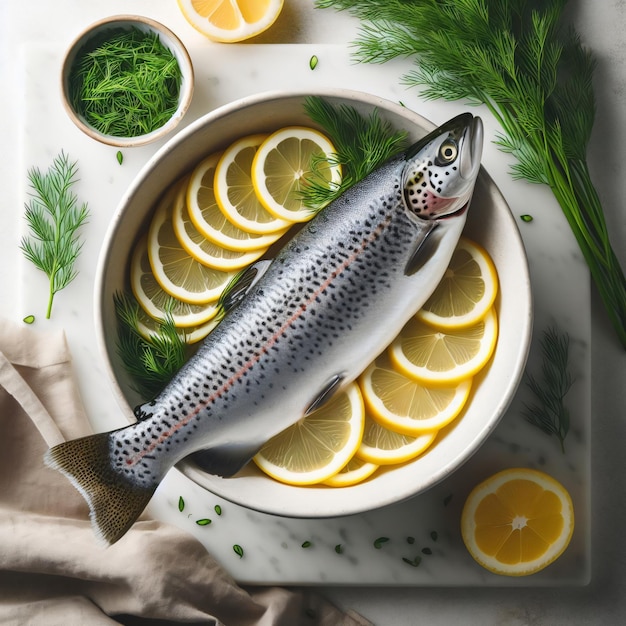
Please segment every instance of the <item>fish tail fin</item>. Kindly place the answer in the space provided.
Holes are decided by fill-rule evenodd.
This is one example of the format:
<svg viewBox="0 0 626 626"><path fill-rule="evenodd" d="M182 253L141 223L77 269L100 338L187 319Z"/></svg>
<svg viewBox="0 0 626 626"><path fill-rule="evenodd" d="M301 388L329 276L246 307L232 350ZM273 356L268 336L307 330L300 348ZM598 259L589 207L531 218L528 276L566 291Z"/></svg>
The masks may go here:
<svg viewBox="0 0 626 626"><path fill-rule="evenodd" d="M123 536L145 509L159 483L145 487L138 484L123 473L116 471L111 463L110 444L111 433L101 433L62 443L48 450L44 457L45 464L65 475L88 503L93 530L99 540L109 545L114 543Z"/></svg>

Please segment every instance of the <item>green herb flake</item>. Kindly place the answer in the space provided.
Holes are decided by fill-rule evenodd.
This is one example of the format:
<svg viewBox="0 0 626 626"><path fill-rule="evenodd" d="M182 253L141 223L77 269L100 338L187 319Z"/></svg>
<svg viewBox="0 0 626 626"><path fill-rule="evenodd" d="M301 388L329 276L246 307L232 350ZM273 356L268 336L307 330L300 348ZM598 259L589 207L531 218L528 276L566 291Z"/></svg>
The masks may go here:
<svg viewBox="0 0 626 626"><path fill-rule="evenodd" d="M121 151L117 151L116 156L117 160L120 165L122 164L124 159L123 154Z"/></svg>
<svg viewBox="0 0 626 626"><path fill-rule="evenodd" d="M384 536L376 539L373 544L376 549L381 549L383 545L389 541L389 538Z"/></svg>
<svg viewBox="0 0 626 626"><path fill-rule="evenodd" d="M218 504L214 506L214 510L217 515L220 516L222 515L222 509L220 505Z"/></svg>
<svg viewBox="0 0 626 626"><path fill-rule="evenodd" d="M178 502L178 508L179 512L183 512L184 508L185 508L185 504L184 500L182 496L180 496Z"/></svg>
<svg viewBox="0 0 626 626"><path fill-rule="evenodd" d="M307 548L311 547L313 545L311 541L305 540L301 545L301 547L306 549Z"/></svg>
<svg viewBox="0 0 626 626"><path fill-rule="evenodd" d="M452 494L448 494L443 500L443 506L446 507L449 505L452 499L453 495Z"/></svg>
<svg viewBox="0 0 626 626"><path fill-rule="evenodd" d="M206 526L211 524L212 522L212 520L207 518L204 518L196 520L196 524L200 526Z"/></svg>
<svg viewBox="0 0 626 626"><path fill-rule="evenodd" d="M32 325L35 321L35 316L33 315L27 315L27 316L23 318L23 322L30 325L31 323Z"/></svg>
<svg viewBox="0 0 626 626"><path fill-rule="evenodd" d="M412 536L408 536L406 539L407 543L411 545L415 543L415 538Z"/></svg>
<svg viewBox="0 0 626 626"><path fill-rule="evenodd" d="M317 56L316 55L312 55L309 61L309 66L311 70L314 70L317 66L319 62L319 60Z"/></svg>
<svg viewBox="0 0 626 626"><path fill-rule="evenodd" d="M437 531L432 531L430 534L431 539L435 542L438 540L438 535Z"/></svg>
<svg viewBox="0 0 626 626"><path fill-rule="evenodd" d="M234 551L240 558L242 558L244 554L244 550L243 549L240 545L236 544L232 546Z"/></svg>
<svg viewBox="0 0 626 626"><path fill-rule="evenodd" d="M524 214L520 216L520 219L524 222L528 223L533 221L533 217L531 215L527 214Z"/></svg>
<svg viewBox="0 0 626 626"><path fill-rule="evenodd" d="M423 554L427 555L431 555L433 554L432 549L428 547L424 547L421 551Z"/></svg>
<svg viewBox="0 0 626 626"><path fill-rule="evenodd" d="M344 550L342 544L337 544L334 549L337 554L342 554Z"/></svg>
<svg viewBox="0 0 626 626"><path fill-rule="evenodd" d="M83 245L78 236L79 229L86 221L89 215L87 204L78 205L77 196L70 190L76 181L77 163L72 161L62 152L54 160L47 172L43 174L37 167L29 170L28 177L32 192L25 208L25 218L29 227L29 235L22 238L20 247L26 258L47 275L49 282L48 304L45 318L50 319L55 294L72 282L78 273L74 267Z"/></svg>
<svg viewBox="0 0 626 626"><path fill-rule="evenodd" d="M410 559L406 557L403 557L402 560L413 567L417 567L421 564L421 560L422 560L420 556L416 556L414 559Z"/></svg>

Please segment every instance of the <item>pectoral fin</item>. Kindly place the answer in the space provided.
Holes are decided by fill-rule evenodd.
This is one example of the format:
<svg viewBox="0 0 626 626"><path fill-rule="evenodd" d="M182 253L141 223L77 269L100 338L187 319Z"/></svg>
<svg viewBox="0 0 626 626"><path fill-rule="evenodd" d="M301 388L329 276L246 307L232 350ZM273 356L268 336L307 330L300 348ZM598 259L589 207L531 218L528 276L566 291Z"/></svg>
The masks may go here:
<svg viewBox="0 0 626 626"><path fill-rule="evenodd" d="M415 274L418 271L429 261L436 252L439 245L441 236L436 227L437 223L432 223L431 229L427 231L425 235L417 245L406 265L403 273L408 276Z"/></svg>

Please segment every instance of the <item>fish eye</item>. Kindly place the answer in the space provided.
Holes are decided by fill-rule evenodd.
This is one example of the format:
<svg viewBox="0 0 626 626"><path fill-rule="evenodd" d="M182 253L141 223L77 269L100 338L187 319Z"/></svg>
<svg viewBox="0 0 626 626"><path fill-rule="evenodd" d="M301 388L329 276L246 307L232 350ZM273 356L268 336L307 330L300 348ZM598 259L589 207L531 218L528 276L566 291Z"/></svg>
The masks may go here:
<svg viewBox="0 0 626 626"><path fill-rule="evenodd" d="M448 164L452 162L457 158L458 152L458 147L456 142L451 139L447 139L440 146L437 158L437 165L444 165Z"/></svg>

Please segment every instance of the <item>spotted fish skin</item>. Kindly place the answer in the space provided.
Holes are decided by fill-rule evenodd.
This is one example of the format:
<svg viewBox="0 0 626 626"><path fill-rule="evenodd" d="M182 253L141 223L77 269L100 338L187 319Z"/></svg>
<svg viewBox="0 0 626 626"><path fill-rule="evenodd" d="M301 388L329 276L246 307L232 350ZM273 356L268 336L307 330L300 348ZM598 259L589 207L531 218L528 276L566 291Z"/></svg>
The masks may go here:
<svg viewBox="0 0 626 626"><path fill-rule="evenodd" d="M136 491L151 495L167 471L182 458L199 450L203 468L226 477L240 469L268 439L289 426L360 374L389 343L432 293L445 271L465 223L468 206L479 169L482 140L481 120L465 113L432 132L406 153L389 161L320 212L289 241L229 313L157 398L135 409L140 421L107 435L109 475L103 482L127 483ZM45 462L66 474L90 502L93 484L86 485L64 461L67 443L50 450ZM96 531L108 542L116 541L132 522L132 515L113 531L99 523L91 508Z"/></svg>

